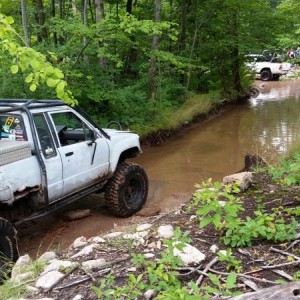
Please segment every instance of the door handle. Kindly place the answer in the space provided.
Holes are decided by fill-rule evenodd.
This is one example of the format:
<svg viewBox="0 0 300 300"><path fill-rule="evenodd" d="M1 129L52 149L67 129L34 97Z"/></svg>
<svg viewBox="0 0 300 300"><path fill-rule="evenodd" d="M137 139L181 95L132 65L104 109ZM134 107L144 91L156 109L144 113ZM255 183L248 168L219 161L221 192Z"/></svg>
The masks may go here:
<svg viewBox="0 0 300 300"><path fill-rule="evenodd" d="M74 154L73 152L67 152L69 153L65 153L66 158L67 157L70 156Z"/></svg>

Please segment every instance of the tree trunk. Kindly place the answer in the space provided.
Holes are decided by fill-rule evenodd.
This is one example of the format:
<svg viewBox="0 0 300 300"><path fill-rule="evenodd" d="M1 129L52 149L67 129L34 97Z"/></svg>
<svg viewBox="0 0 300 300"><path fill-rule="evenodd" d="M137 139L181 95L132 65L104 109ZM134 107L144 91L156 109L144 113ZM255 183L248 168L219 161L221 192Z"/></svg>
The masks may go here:
<svg viewBox="0 0 300 300"><path fill-rule="evenodd" d="M132 14L132 10L133 0L127 0L126 8L126 12L129 14Z"/></svg>
<svg viewBox="0 0 300 300"><path fill-rule="evenodd" d="M45 23L45 16L44 9L43 0L33 0L34 4L36 8L35 14L35 18L38 25L38 29L39 29L37 36L38 40L38 42L41 42L48 39L48 36L46 28L44 27Z"/></svg>
<svg viewBox="0 0 300 300"><path fill-rule="evenodd" d="M52 18L56 17L55 16L55 0L51 0L50 3L50 13ZM57 45L58 42L56 30L53 35L54 41L54 45Z"/></svg>
<svg viewBox="0 0 300 300"><path fill-rule="evenodd" d="M22 21L24 34L25 42L26 46L30 47L30 43L28 29L27 15L26 4L26 0L21 0L21 5L22 17Z"/></svg>
<svg viewBox="0 0 300 300"><path fill-rule="evenodd" d="M87 23L87 10L88 0L82 0L82 22L85 26L89 25ZM85 48L88 43L87 40L87 39L84 35L83 40L83 47ZM84 55L84 60L87 64L88 63L88 59L86 55Z"/></svg>
<svg viewBox="0 0 300 300"><path fill-rule="evenodd" d="M149 72L148 70L149 86L149 93L151 102L155 103L156 97L156 59L154 55L150 59ZM155 22L159 23L161 20L161 0L155 0ZM159 38L158 35L154 35L152 41L152 43L151 50L154 51L158 49Z"/></svg>
<svg viewBox="0 0 300 300"><path fill-rule="evenodd" d="M75 17L77 13L76 0L71 0L72 10L73 17L74 15Z"/></svg>
<svg viewBox="0 0 300 300"><path fill-rule="evenodd" d="M238 21L237 12L233 12L233 19L232 36L234 41L234 45L232 49L232 85L234 89L237 93L238 99L240 95L241 97L242 89L240 74L239 70L240 70L239 55L239 51L238 30Z"/></svg>
<svg viewBox="0 0 300 300"><path fill-rule="evenodd" d="M97 24L102 22L101 21L104 19L105 16L104 11L104 0L95 0L95 10L96 18L95 16L96 22ZM105 58L101 57L99 59L99 64L102 66L106 65L106 61ZM99 43L99 48L101 48L102 47L104 42L103 41Z"/></svg>

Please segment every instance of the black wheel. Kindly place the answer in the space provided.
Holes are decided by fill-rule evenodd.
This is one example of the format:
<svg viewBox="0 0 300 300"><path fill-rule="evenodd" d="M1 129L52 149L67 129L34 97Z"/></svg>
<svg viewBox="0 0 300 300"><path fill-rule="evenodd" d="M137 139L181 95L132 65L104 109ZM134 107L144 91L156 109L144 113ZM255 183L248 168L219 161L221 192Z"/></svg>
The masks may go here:
<svg viewBox="0 0 300 300"><path fill-rule="evenodd" d="M264 70L260 73L260 77L262 81L268 81L272 79L272 74L270 70Z"/></svg>
<svg viewBox="0 0 300 300"><path fill-rule="evenodd" d="M146 174L143 168L137 164L124 162L120 163L115 172L114 176L110 179L106 185L105 192L105 200L109 210L115 215L121 217L128 217L139 211L145 202L147 198L148 192L148 179Z"/></svg>
<svg viewBox="0 0 300 300"><path fill-rule="evenodd" d="M280 75L278 74L273 74L273 78L272 79L277 81L278 79L279 81Z"/></svg>
<svg viewBox="0 0 300 300"><path fill-rule="evenodd" d="M3 280L9 272L11 268L12 267L11 262L16 262L19 256L16 232L12 224L6 220L2 218L0 218L0 280Z"/></svg>

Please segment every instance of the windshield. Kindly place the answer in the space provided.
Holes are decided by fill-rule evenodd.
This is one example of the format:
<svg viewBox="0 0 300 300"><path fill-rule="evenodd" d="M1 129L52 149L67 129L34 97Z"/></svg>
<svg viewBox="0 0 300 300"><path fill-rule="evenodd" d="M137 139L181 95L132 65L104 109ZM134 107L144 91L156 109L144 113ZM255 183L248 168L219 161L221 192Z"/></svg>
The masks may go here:
<svg viewBox="0 0 300 300"><path fill-rule="evenodd" d="M12 114L1 114L0 117L0 126L1 130L0 139L2 141L26 141L27 139L23 121L22 117L20 115Z"/></svg>

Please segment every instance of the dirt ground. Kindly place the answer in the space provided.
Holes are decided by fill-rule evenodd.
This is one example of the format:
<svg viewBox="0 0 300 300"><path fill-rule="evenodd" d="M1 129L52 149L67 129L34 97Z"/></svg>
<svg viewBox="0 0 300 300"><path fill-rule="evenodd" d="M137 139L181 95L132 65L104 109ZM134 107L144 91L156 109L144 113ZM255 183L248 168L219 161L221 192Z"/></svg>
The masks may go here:
<svg viewBox="0 0 300 300"><path fill-rule="evenodd" d="M236 259L241 260L241 269L237 281L236 290L243 293L262 288L273 286L280 282L287 282L296 280L300 262L300 240L295 240L283 243L275 243L271 241L256 239L251 247L232 249L232 253ZM245 209L241 217L252 216L258 205L258 198L265 207L266 212L278 207L291 208L296 207L299 203L298 198L300 187L283 187L273 182L267 174L254 174L254 183L249 190L239 195ZM221 240L221 233L215 230L212 226L208 226L203 229L199 229L198 222L191 218L193 211L188 212L185 204L176 213L172 212L141 219L142 223L150 222L156 225L163 225L172 224L174 228L179 226L182 232L189 230L193 245L206 255L205 261L199 266L195 266L195 270L203 270L216 256L210 249L212 245L217 245L219 249L226 249ZM58 299L70 299L79 294L86 300L98 298L91 289L92 286L99 286L99 281L107 275L103 270L88 275L82 269L76 269L66 276L60 284L54 287L47 292L38 296L51 297ZM141 269L128 269L133 267L130 258L131 252L144 253L144 246L139 246L130 250L123 246L107 245L102 249L97 251L93 256L103 258L109 262L113 262L110 266L110 270L121 285L126 282L129 274L140 275ZM182 271L180 277L184 285L192 280L196 282L200 275L196 271L192 272ZM218 261L209 271L223 272L229 274L232 270L226 268L226 263ZM211 283L205 275L200 285L204 286ZM65 251L60 254L61 258L66 258L69 254ZM153 259L158 258L161 252L157 250ZM132 218L131 224L136 224L136 219ZM81 283L77 278L86 278ZM120 231L119 226L113 231ZM227 276L218 275L221 279ZM152 243L151 236L148 243ZM286 217L287 222L291 217ZM147 282L147 277L142 279Z"/></svg>

